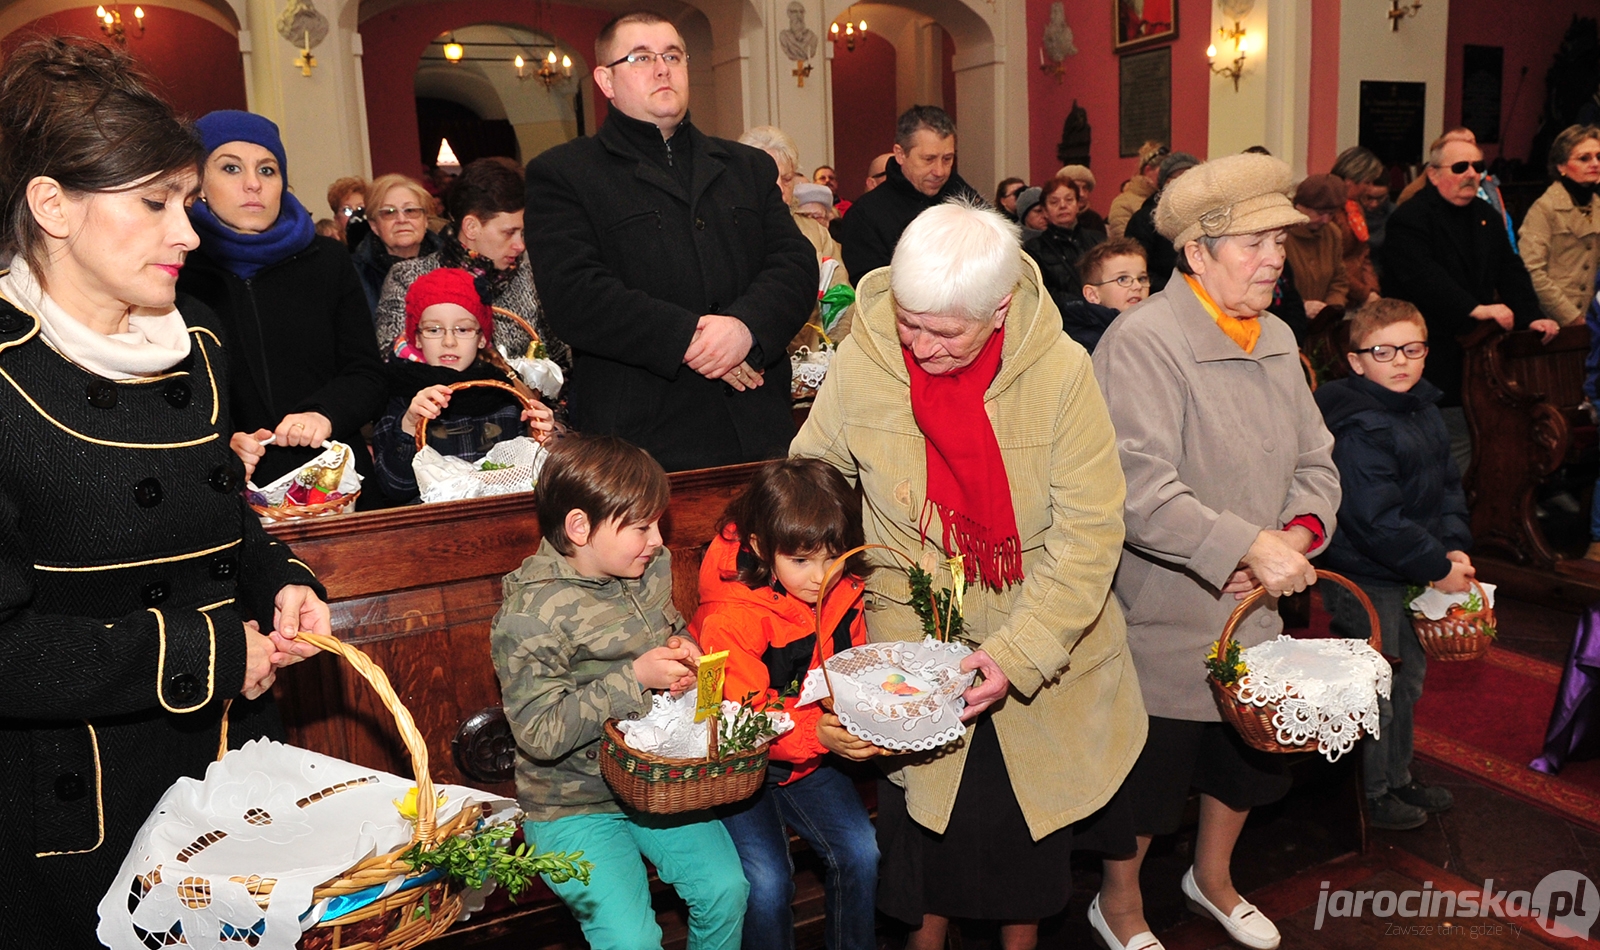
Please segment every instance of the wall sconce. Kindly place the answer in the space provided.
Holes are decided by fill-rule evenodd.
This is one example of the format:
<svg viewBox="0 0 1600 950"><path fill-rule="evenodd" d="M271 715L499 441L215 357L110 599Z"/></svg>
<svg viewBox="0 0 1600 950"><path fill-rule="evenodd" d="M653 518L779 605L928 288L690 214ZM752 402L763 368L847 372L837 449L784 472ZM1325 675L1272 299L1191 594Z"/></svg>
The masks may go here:
<svg viewBox="0 0 1600 950"><path fill-rule="evenodd" d="M101 32L119 45L125 46L127 41L127 32L122 22L119 10L114 7L109 11L103 6L97 6L96 14ZM136 24L135 30L138 36L143 36L145 29L144 18L145 14L141 6L136 6L134 13Z"/></svg>
<svg viewBox="0 0 1600 950"><path fill-rule="evenodd" d="M1389 19L1392 32L1398 32L1400 21L1407 17L1414 17L1422 6L1422 0L1414 0L1407 6L1402 4L1400 0L1391 0L1391 9L1386 14Z"/></svg>
<svg viewBox="0 0 1600 950"><path fill-rule="evenodd" d="M1058 84L1062 83L1065 71L1064 58L1077 54L1073 32L1065 19L1064 2L1058 0L1051 4L1048 22L1043 32L1039 55L1039 69L1045 74L1054 76Z"/></svg>
<svg viewBox="0 0 1600 950"><path fill-rule="evenodd" d="M453 33L450 38L442 47L442 52L446 60L453 65L460 63L464 57L465 52L464 47L454 40Z"/></svg>
<svg viewBox="0 0 1600 950"><path fill-rule="evenodd" d="M547 91L551 91L556 84L563 82L571 77L572 67L570 56L561 56L559 70L557 64L557 53L553 48L541 63L540 67L535 75L544 85Z"/></svg>
<svg viewBox="0 0 1600 950"><path fill-rule="evenodd" d="M856 40L858 33L863 36L868 32L868 27L864 19L857 21L847 19L842 31L840 25L836 20L830 27L830 38L835 44L835 49L842 38L848 52L854 52L856 45Z"/></svg>
<svg viewBox="0 0 1600 950"><path fill-rule="evenodd" d="M1215 61L1219 50L1214 43L1208 46L1206 53L1213 74L1231 78L1236 92L1239 88L1239 83L1248 49L1247 31L1236 21L1232 29L1225 27L1219 27L1218 32L1224 42L1232 40L1237 55L1230 65L1218 66Z"/></svg>

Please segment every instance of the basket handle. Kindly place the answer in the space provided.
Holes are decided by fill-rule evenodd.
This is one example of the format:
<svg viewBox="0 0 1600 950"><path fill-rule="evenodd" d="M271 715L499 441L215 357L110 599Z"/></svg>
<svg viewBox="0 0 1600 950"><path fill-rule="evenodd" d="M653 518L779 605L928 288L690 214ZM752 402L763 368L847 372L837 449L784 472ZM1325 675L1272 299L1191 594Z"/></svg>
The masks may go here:
<svg viewBox="0 0 1600 950"><path fill-rule="evenodd" d="M908 565L915 567L918 563L906 553L892 546L880 544L863 544L844 552L833 560L825 570L814 611L815 654L818 666L822 670L830 699L834 694L827 668L822 656L822 645L824 637L822 630L822 614L824 602L834 583L841 579L846 562L856 554L875 549L887 551L905 560ZM936 609L934 615L936 630L940 628Z"/></svg>
<svg viewBox="0 0 1600 950"><path fill-rule="evenodd" d="M537 404L535 400L509 383L491 379L469 380L450 384L448 388L453 392L471 388L494 388L504 390L513 396L526 409L533 409ZM426 444L427 419L418 421L415 434L416 450L420 452ZM530 425L530 436L533 431Z"/></svg>
<svg viewBox="0 0 1600 950"><path fill-rule="evenodd" d="M1369 598L1361 588L1340 574L1316 568L1317 577L1333 582L1348 589L1358 600L1368 615L1370 634L1368 641L1370 647L1381 653L1381 628L1377 614ZM1228 618L1217 644L1217 653L1219 657L1225 656L1228 645L1240 623L1254 606L1270 595L1264 586L1259 586L1238 603Z"/></svg>
<svg viewBox="0 0 1600 950"><path fill-rule="evenodd" d="M529 337L529 353L533 352L532 348L541 341L540 336L528 320L511 310L497 306L491 306L491 310L494 316L506 318L519 325Z"/></svg>
<svg viewBox="0 0 1600 950"><path fill-rule="evenodd" d="M413 718L395 692L386 674L360 649L334 637L301 630L296 638L343 658L369 683L380 700L394 718L401 738L411 758L417 789L417 816L412 839L426 849L434 845L436 798L429 768L429 756L425 739L417 728Z"/></svg>

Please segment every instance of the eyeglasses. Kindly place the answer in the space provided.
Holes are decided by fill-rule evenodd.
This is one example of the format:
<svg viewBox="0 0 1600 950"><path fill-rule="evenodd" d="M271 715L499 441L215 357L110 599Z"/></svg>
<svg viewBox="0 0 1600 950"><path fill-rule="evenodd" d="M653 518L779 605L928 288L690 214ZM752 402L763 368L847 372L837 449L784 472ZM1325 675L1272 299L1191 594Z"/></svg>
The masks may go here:
<svg viewBox="0 0 1600 950"><path fill-rule="evenodd" d="M674 68L680 67L686 64L688 60L688 54L680 50L670 50L658 53L650 50L636 50L610 63L606 64L606 68L613 68L623 64L634 65L653 65L658 58L669 67Z"/></svg>
<svg viewBox="0 0 1600 950"><path fill-rule="evenodd" d="M1019 187L1007 191L1003 196L1005 198L1016 198L1026 189L1023 187Z"/></svg>
<svg viewBox="0 0 1600 950"><path fill-rule="evenodd" d="M1147 276L1120 275L1120 276L1103 281L1093 283L1089 286L1102 286L1109 283L1115 283L1120 287L1126 289L1137 286L1143 288L1151 287L1151 278Z"/></svg>
<svg viewBox="0 0 1600 950"><path fill-rule="evenodd" d="M473 339L479 336L482 328L476 327L463 328L459 327L446 327L439 325L428 325L418 327L418 333L420 337L431 340L439 340L448 335L456 338Z"/></svg>
<svg viewBox="0 0 1600 950"><path fill-rule="evenodd" d="M364 210L362 207L342 206L338 211L339 216L347 218L353 217L358 212Z"/></svg>
<svg viewBox="0 0 1600 950"><path fill-rule="evenodd" d="M1486 162L1480 160L1475 162L1463 161L1458 161L1448 166L1438 165L1434 165L1435 168L1446 169L1453 174L1461 175L1467 171L1469 167L1476 171L1479 175L1483 175L1486 171L1487 166Z"/></svg>
<svg viewBox="0 0 1600 950"><path fill-rule="evenodd" d="M379 220L388 221L398 216L410 221L421 221L425 216L425 209L419 206L410 206L403 208L398 208L391 206L385 206L378 209L377 216Z"/></svg>
<svg viewBox="0 0 1600 950"><path fill-rule="evenodd" d="M1377 345L1367 348L1351 350L1355 353L1369 353L1375 361L1386 363L1394 360L1398 351L1404 354L1408 360L1422 359L1429 351L1429 344L1424 341L1415 341L1399 347L1391 345Z"/></svg>

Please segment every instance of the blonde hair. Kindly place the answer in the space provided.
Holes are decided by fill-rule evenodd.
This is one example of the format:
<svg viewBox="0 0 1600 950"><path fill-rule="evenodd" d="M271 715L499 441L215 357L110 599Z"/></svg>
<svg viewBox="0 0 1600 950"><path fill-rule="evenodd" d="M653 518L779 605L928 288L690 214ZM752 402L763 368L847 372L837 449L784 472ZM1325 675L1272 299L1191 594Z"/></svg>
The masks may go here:
<svg viewBox="0 0 1600 950"><path fill-rule="evenodd" d="M436 202L421 183L403 174L393 173L377 177L366 192L367 202L375 206L382 204L390 190L397 187L410 189L421 205L430 216L436 213ZM375 207L369 210L369 217L377 212Z"/></svg>
<svg viewBox="0 0 1600 950"><path fill-rule="evenodd" d="M911 313L961 317L976 321L989 316L1023 276L1023 265L1019 227L977 200L956 198L928 209L919 214L902 234L894 250L891 265L891 291L898 306Z"/></svg>
<svg viewBox="0 0 1600 950"><path fill-rule="evenodd" d="M749 128L736 140L741 144L757 148L769 153L777 160L788 161L790 173L797 173L800 168L798 149L793 139L780 128L768 124Z"/></svg>

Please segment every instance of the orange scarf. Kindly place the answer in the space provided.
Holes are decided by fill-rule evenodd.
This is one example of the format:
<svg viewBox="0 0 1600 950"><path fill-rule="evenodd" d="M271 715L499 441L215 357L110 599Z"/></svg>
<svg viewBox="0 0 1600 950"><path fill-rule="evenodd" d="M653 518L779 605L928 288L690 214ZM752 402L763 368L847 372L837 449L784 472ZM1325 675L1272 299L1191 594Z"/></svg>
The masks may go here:
<svg viewBox="0 0 1600 950"><path fill-rule="evenodd" d="M1251 353L1261 334L1260 322L1256 317L1236 318L1225 314L1196 279L1191 275L1183 275L1201 304L1223 332L1247 353Z"/></svg>

